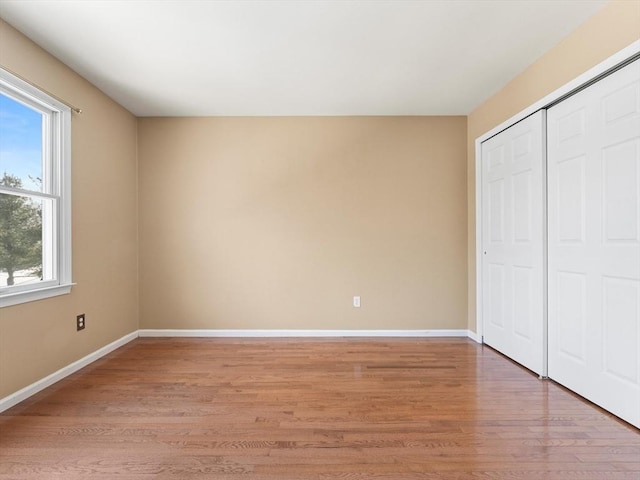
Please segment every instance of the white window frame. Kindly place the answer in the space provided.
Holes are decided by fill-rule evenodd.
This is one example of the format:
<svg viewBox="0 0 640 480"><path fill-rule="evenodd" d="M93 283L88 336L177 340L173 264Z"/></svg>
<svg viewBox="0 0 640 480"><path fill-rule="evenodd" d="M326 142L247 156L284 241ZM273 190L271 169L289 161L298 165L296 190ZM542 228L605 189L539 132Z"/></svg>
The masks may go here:
<svg viewBox="0 0 640 480"><path fill-rule="evenodd" d="M45 175L42 194L0 186L0 193L18 195L51 200L54 205L51 223L53 230L52 245L43 245L43 250L50 250L44 260L54 272L53 279L41 281L37 283L11 286L0 286L0 308L43 299L70 293L72 285L71 203L71 108L32 85L0 68L0 93L12 98L37 110L44 114L43 148L45 159L43 166Z"/></svg>

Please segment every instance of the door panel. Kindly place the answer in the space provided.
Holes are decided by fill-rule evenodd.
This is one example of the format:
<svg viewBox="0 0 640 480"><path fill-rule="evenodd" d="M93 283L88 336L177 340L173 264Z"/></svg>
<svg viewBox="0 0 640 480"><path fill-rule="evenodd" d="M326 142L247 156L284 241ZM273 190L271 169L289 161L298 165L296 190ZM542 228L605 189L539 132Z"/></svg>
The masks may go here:
<svg viewBox="0 0 640 480"><path fill-rule="evenodd" d="M548 116L548 223L549 376L640 428L640 61L636 61L549 109Z"/></svg>
<svg viewBox="0 0 640 480"><path fill-rule="evenodd" d="M585 364L585 354L586 324L585 320L586 310L586 275L577 273L557 271L557 298L562 299L558 303L558 316L564 320L558 327L558 352L568 360L583 365Z"/></svg>
<svg viewBox="0 0 640 480"><path fill-rule="evenodd" d="M512 197L514 200L514 242L523 244L532 242L532 224L532 218L531 217L533 208L532 199L532 174L531 170L521 172L513 175L513 188Z"/></svg>
<svg viewBox="0 0 640 480"><path fill-rule="evenodd" d="M604 372L620 380L638 384L639 377L638 358L639 353L635 341L639 334L638 317L638 305L640 305L640 282L627 279L608 277L603 278L603 312L602 325L604 334L603 343Z"/></svg>
<svg viewBox="0 0 640 480"><path fill-rule="evenodd" d="M482 144L482 190L483 194L482 221L483 255L483 341L540 375L546 375L545 365L544 278L544 164L544 112L538 112L490 139Z"/></svg>
<svg viewBox="0 0 640 480"><path fill-rule="evenodd" d="M640 145L640 140L635 139L609 147L602 150L603 171L603 214L604 230L606 242L637 242L639 238L638 233L638 195L639 189L638 180L639 176L637 159L639 155Z"/></svg>
<svg viewBox="0 0 640 480"><path fill-rule="evenodd" d="M555 206L558 216L558 240L564 244L582 244L584 240L585 216L586 212L585 203L585 156L578 156L557 163L556 200Z"/></svg>
<svg viewBox="0 0 640 480"><path fill-rule="evenodd" d="M513 266L513 288L514 310L513 320L514 322L514 334L519 336L527 340L532 341L533 326L532 311L533 279L533 268L529 267Z"/></svg>

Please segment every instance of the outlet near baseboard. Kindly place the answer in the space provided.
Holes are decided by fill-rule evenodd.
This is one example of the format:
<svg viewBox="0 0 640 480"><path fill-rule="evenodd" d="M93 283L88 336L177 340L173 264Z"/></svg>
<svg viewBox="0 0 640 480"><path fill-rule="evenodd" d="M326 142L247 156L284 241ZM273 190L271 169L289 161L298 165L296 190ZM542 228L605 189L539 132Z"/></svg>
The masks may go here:
<svg viewBox="0 0 640 480"><path fill-rule="evenodd" d="M79 331L85 329L86 324L85 321L85 314L83 313L84 314L77 315L77 322L76 327L77 325L77 331Z"/></svg>

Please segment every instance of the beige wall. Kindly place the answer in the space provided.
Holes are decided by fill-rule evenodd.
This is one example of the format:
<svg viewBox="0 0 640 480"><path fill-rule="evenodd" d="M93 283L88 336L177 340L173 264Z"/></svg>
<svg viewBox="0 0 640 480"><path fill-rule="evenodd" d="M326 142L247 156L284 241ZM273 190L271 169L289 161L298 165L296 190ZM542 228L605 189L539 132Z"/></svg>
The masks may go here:
<svg viewBox="0 0 640 480"><path fill-rule="evenodd" d="M466 328L466 119L462 117L284 117L276 118L139 118L140 280L140 328L279 329L429 329ZM362 296L362 307L356 310L351 304L353 294Z"/></svg>
<svg viewBox="0 0 640 480"><path fill-rule="evenodd" d="M465 117L214 118L136 119L104 94L0 20L0 63L84 109L73 120L73 279L78 283L71 295L0 309L0 399L138 328L403 329L475 328L475 138L640 37L640 1L614 1L469 115ZM75 332L75 315L87 313L87 330ZM351 296L362 295L361 309L351 307ZM138 284L138 254L142 265Z"/></svg>
<svg viewBox="0 0 640 480"><path fill-rule="evenodd" d="M468 242L468 278L469 282L468 295L468 326L476 332L475 231L475 139L617 52L640 38L640 1L635 0L611 1L603 9L514 79L495 95L474 110L468 117L467 156Z"/></svg>
<svg viewBox="0 0 640 480"><path fill-rule="evenodd" d="M136 118L0 19L0 64L82 108L83 114L72 116L72 150L73 280L77 283L71 294L21 305L0 309L0 399L32 383L138 328L137 295L137 237ZM76 333L75 316L84 312L87 316L87 329Z"/></svg>

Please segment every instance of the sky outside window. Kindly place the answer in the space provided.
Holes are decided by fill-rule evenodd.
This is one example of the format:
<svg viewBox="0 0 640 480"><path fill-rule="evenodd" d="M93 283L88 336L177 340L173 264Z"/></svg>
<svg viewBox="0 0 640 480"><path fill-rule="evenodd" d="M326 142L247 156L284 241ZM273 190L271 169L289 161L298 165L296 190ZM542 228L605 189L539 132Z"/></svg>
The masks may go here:
<svg viewBox="0 0 640 480"><path fill-rule="evenodd" d="M0 93L0 179L5 173L20 178L23 189L42 191L41 183L35 179L42 179L42 138L43 118L42 114Z"/></svg>

